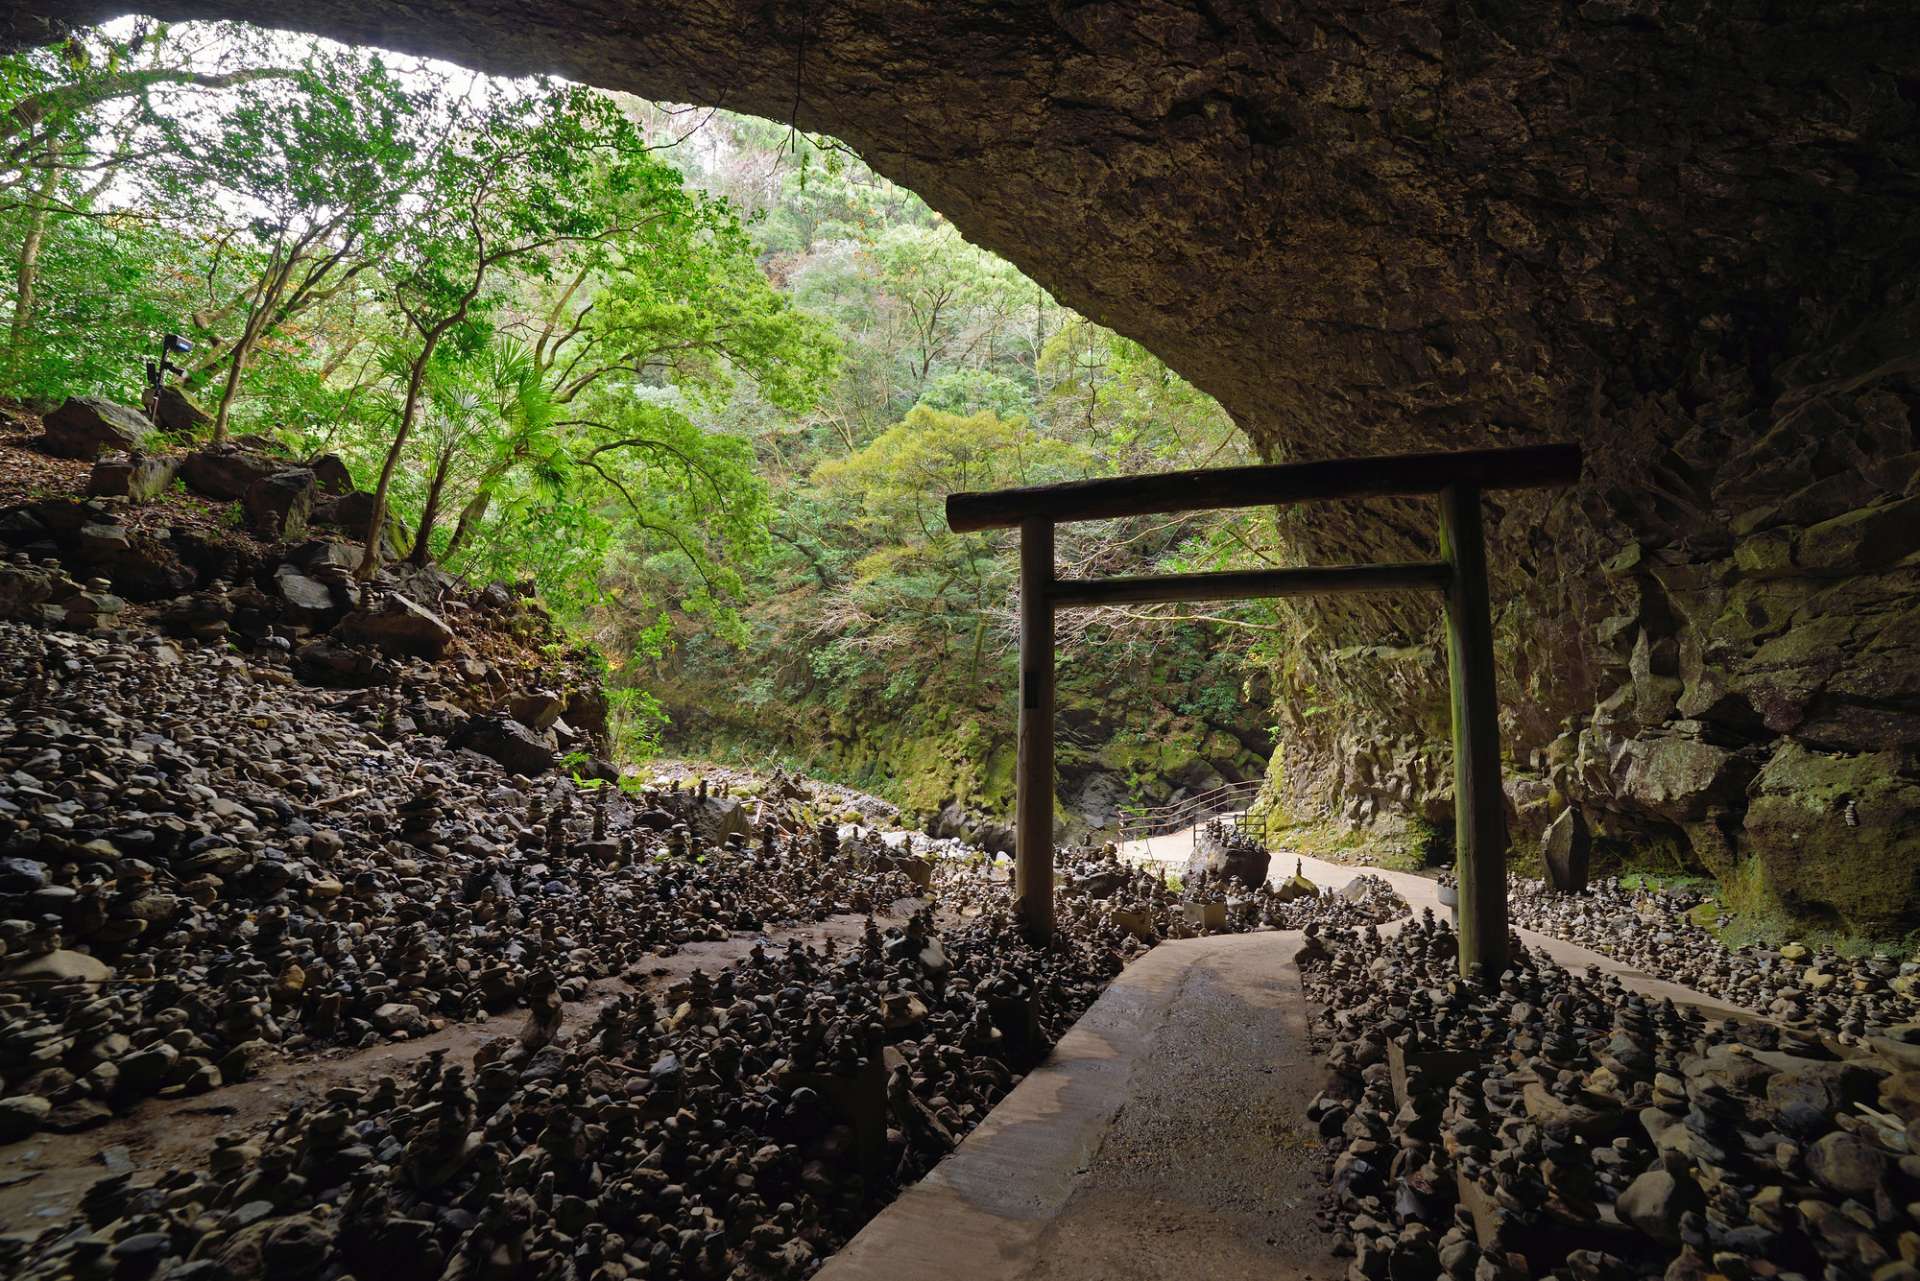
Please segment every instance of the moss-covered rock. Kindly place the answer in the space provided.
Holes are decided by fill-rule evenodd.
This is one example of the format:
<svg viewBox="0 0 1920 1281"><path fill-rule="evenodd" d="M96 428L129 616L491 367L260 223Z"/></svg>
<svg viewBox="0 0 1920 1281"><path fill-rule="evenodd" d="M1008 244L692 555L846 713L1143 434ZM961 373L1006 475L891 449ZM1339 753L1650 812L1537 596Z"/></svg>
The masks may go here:
<svg viewBox="0 0 1920 1281"><path fill-rule="evenodd" d="M1749 876L1730 888L1762 909L1777 901L1798 914L1868 935L1896 935L1920 924L1913 905L1920 902L1920 762L1911 751L1847 755L1823 753L1789 741L1772 756L1755 781L1745 820L1746 843L1752 862Z"/></svg>

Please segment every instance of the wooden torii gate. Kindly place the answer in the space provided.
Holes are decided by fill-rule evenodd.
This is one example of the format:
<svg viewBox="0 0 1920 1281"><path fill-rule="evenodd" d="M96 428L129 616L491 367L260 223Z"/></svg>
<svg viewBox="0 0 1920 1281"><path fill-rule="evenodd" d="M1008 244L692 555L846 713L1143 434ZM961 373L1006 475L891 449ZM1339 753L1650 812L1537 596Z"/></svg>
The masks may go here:
<svg viewBox="0 0 1920 1281"><path fill-rule="evenodd" d="M1444 594L1454 750L1461 972L1497 975L1507 963L1506 830L1499 750L1494 661L1481 495L1485 490L1563 486L1578 480L1582 455L1575 444L1556 444L1503 449L1425 453L1144 475L948 496L947 519L954 532L1020 528L1020 701L1017 763L1016 902L1024 927L1038 941L1051 938L1054 908L1053 842L1055 663L1054 615L1057 609L1127 603L1263 598L1322 593L1428 589ZM1054 574L1054 525L1065 522L1334 499L1429 494L1439 496L1439 561L1100 579L1059 579Z"/></svg>

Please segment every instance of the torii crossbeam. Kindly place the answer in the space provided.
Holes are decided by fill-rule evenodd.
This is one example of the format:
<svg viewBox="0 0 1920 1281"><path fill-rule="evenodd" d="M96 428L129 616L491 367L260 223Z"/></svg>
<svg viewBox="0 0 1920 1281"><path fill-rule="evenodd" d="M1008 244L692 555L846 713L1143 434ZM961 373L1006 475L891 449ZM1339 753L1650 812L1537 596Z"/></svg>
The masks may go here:
<svg viewBox="0 0 1920 1281"><path fill-rule="evenodd" d="M1323 593L1430 589L1444 594L1454 744L1460 959L1463 974L1497 975L1507 963L1506 830L1499 750L1494 659L1481 495L1485 490L1566 486L1579 479L1582 459L1577 445L1555 444L1515 448L1414 454L1144 475L948 496L948 525L957 532L1013 527L1020 529L1020 701L1017 768L1016 895L1019 915L1032 937L1050 939L1054 914L1053 861L1055 610L1101 604L1260 598ZM1436 561L1109 579L1057 579L1054 574L1055 524L1136 515L1395 495L1438 495L1440 559Z"/></svg>

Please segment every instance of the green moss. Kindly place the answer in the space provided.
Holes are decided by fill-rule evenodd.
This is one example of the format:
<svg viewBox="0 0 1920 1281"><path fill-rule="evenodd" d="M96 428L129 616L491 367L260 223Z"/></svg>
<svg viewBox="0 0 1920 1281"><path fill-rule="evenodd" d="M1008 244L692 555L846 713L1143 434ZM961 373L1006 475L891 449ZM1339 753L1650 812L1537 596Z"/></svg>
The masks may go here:
<svg viewBox="0 0 1920 1281"><path fill-rule="evenodd" d="M1268 838L1273 849L1302 853L1331 862L1373 866L1402 871L1419 871L1446 865L1451 859L1451 833L1419 820L1383 823L1375 827L1362 829L1326 820L1271 825Z"/></svg>

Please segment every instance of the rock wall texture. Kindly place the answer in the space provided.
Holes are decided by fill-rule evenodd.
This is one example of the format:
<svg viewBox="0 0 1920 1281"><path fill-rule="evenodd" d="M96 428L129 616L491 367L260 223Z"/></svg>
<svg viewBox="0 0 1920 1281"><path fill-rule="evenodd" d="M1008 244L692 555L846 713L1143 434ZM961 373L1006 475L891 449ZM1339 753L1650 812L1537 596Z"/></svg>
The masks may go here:
<svg viewBox="0 0 1920 1281"><path fill-rule="evenodd" d="M1920 493L1916 493L1920 14L1907 0L1334 0L957 4L947 0L412 0L158 0L163 16L237 16L416 50L495 70L555 70L608 87L756 112L838 135L1080 310L1144 342L1221 401L1274 458L1571 438L1589 446L1590 477L1578 491L1503 505L1493 517L1516 823L1531 832L1565 801L1584 807L1601 830L1668 842L1752 899L1851 927L1894 932L1920 923ZM1284 785L1296 808L1365 821L1393 812L1445 814L1434 621L1429 604L1371 600L1303 610L1304 657L1287 676L1297 707L1324 706L1288 747ZM1381 503L1299 524L1301 557L1333 561L1405 554L1431 544L1431 512ZM34 0L0 9L14 39L44 34L44 16L103 17L122 3Z"/></svg>

